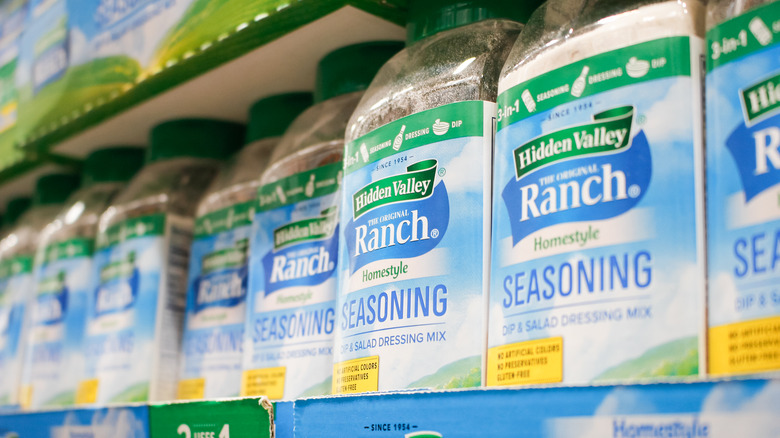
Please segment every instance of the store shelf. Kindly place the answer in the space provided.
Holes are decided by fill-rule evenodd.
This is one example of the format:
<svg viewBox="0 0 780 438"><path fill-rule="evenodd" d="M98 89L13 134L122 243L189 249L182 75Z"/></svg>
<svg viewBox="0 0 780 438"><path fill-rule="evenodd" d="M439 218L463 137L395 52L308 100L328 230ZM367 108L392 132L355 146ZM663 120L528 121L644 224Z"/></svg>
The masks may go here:
<svg viewBox="0 0 780 438"><path fill-rule="evenodd" d="M165 437L220 438L220 432L228 429L230 438L259 437L447 437L510 436L558 438L569 437L603 437L626 438L651 437L679 438L728 437L775 438L780 436L780 420L776 414L780 402L780 380L751 379L745 380L612 386L505 389L480 389L439 392L413 392L316 398L271 404L264 398L239 399L219 401L163 404L0 415L0 434L22 438L42 438L84 436L125 438ZM182 425L192 433L187 436Z"/></svg>
<svg viewBox="0 0 780 438"><path fill-rule="evenodd" d="M150 127L164 120L180 117L210 117L245 122L249 106L257 99L269 94L313 88L316 65L320 58L333 49L356 42L386 39L404 39L404 30L400 24L403 1L371 0L354 1L336 0L297 0L269 12L245 11L243 15L260 18L231 25L232 33L222 34L211 44L205 44L196 52L187 52L186 57L147 77L127 89L102 96L84 106L84 111L42 126L21 140L21 153L9 162L14 163L0 170L0 206L15 196L31 194L36 177L51 170L50 163L62 164L83 157L95 148L115 144L145 145Z"/></svg>
<svg viewBox="0 0 780 438"><path fill-rule="evenodd" d="M295 434L304 437L374 437L381 436L432 437L518 436L529 437L612 437L616 438L643 437L780 437L780 421L777 417L777 408L780 404L780 382L775 380L746 380L739 381L587 387L477 390L433 393L415 393L302 400L295 404Z"/></svg>

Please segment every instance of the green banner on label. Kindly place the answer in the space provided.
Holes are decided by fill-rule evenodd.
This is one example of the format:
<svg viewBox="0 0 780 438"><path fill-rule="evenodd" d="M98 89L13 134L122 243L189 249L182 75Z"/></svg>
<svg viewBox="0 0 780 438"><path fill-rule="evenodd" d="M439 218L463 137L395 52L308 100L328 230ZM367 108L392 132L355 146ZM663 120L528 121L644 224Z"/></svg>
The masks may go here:
<svg viewBox="0 0 780 438"><path fill-rule="evenodd" d="M28 273L32 272L33 259L33 255L19 255L6 260L0 261L0 279L5 279L12 276Z"/></svg>
<svg viewBox="0 0 780 438"><path fill-rule="evenodd" d="M427 198L433 193L433 189L437 166L437 160L429 159L408 166L406 173L387 177L371 183L356 192L353 196L353 203L354 219L365 213L381 206L393 203Z"/></svg>
<svg viewBox="0 0 780 438"><path fill-rule="evenodd" d="M433 109L420 112L400 119L379 128L347 144L344 162L344 171L348 174L377 161L398 153L434 143L451 139L484 135L483 119L484 101L464 101L441 106Z"/></svg>
<svg viewBox="0 0 780 438"><path fill-rule="evenodd" d="M593 123L568 128L538 137L514 150L514 156L517 179L538 168L554 162L578 156L611 152L628 147L631 136L631 127L634 110L633 106L622 106L593 115Z"/></svg>
<svg viewBox="0 0 780 438"><path fill-rule="evenodd" d="M258 211L265 211L323 196L336 192L340 188L343 172L341 162L320 167L309 171L302 172L269 184L262 186L258 189L258 196L257 205Z"/></svg>
<svg viewBox="0 0 780 438"><path fill-rule="evenodd" d="M248 201L250 202L239 203L204 215L197 218L195 224L195 238L200 238L252 224L257 201Z"/></svg>
<svg viewBox="0 0 780 438"><path fill-rule="evenodd" d="M116 278L127 278L131 276L135 266L136 256L135 252L131 251L126 256L124 259L110 263L101 268L100 279L101 283L105 283Z"/></svg>
<svg viewBox="0 0 780 438"><path fill-rule="evenodd" d="M671 37L651 41L603 53L554 70L517 85L502 93L498 96L497 129L500 130L516 122L558 106L588 96L627 86L658 79L675 76L691 76L691 53L689 37Z"/></svg>
<svg viewBox="0 0 780 438"><path fill-rule="evenodd" d="M775 111L780 107L780 74L763 80L741 91L740 96L746 121L751 125L755 120Z"/></svg>
<svg viewBox="0 0 780 438"><path fill-rule="evenodd" d="M274 249L276 250L288 245L296 244L302 242L323 239L332 236L338 221L338 211L336 207L331 207L321 212L320 217L306 219L287 224L274 230Z"/></svg>
<svg viewBox="0 0 780 438"><path fill-rule="evenodd" d="M83 257L88 257L92 255L94 246L94 240L86 238L76 238L50 244L46 248L43 263L50 263L59 260Z"/></svg>
<svg viewBox="0 0 780 438"><path fill-rule="evenodd" d="M780 2L770 2L726 21L708 31L707 36L707 68L708 72L722 65L739 59L753 53L775 45L780 41Z"/></svg>
<svg viewBox="0 0 780 438"><path fill-rule="evenodd" d="M210 253L203 257L202 262L202 271L204 274L223 269L240 267L246 264L248 257L248 251L249 243L248 239L243 239L236 242L234 247L224 249Z"/></svg>
<svg viewBox="0 0 780 438"><path fill-rule="evenodd" d="M124 221L109 227L106 231L99 234L97 240L97 247L100 249L131 239L139 237L156 236L164 235L165 231L166 217L164 213L155 214L128 219Z"/></svg>
<svg viewBox="0 0 780 438"><path fill-rule="evenodd" d="M150 406L150 438L254 438L271 437L272 421L272 405L263 399L255 398L244 399L167 404Z"/></svg>
<svg viewBox="0 0 780 438"><path fill-rule="evenodd" d="M37 296L56 293L60 293L64 289L65 275L66 275L65 271L60 271L55 275L44 279L39 282L36 289L36 294Z"/></svg>

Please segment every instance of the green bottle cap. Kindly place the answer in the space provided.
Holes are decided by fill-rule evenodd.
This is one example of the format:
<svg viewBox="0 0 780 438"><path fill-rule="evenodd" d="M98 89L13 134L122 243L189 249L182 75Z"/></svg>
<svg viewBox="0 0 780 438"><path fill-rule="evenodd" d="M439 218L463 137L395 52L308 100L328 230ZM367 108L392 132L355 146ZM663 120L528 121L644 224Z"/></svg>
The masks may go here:
<svg viewBox="0 0 780 438"><path fill-rule="evenodd" d="M124 182L129 180L143 166L144 160L145 150L139 147L125 146L120 147L111 147L97 150L88 155L84 162L82 177L84 186L90 185L94 183L105 182Z"/></svg>
<svg viewBox="0 0 780 438"><path fill-rule="evenodd" d="M150 145L147 150L146 159L146 164L164 160L181 157L211 158L220 160L225 159L241 148L244 143L246 129L243 124L219 120L191 118L167 121L157 125L151 130L150 139Z"/></svg>
<svg viewBox="0 0 780 438"><path fill-rule="evenodd" d="M281 136L290 124L299 114L313 104L313 95L305 91L273 95L259 100L249 109L249 122L246 137L246 144L265 138Z"/></svg>
<svg viewBox="0 0 780 438"><path fill-rule="evenodd" d="M407 43L409 44L442 31L447 30L492 18L502 18L525 23L536 8L544 2L540 0L527 0L523 1L513 0L410 0L407 27Z"/></svg>
<svg viewBox="0 0 780 438"><path fill-rule="evenodd" d="M72 173L58 173L42 176L37 180L33 197L32 206L38 206L63 203L80 185L80 176Z"/></svg>
<svg viewBox="0 0 780 438"><path fill-rule="evenodd" d="M368 87L380 67L399 51L403 48L403 43L396 41L377 41L356 44L337 49L324 57L319 63L317 73L314 98L316 103L344 94L364 90Z"/></svg>
<svg viewBox="0 0 780 438"><path fill-rule="evenodd" d="M3 225L9 227L14 225L20 216L26 212L31 207L32 199L28 197L19 197L11 200L7 204L3 219Z"/></svg>

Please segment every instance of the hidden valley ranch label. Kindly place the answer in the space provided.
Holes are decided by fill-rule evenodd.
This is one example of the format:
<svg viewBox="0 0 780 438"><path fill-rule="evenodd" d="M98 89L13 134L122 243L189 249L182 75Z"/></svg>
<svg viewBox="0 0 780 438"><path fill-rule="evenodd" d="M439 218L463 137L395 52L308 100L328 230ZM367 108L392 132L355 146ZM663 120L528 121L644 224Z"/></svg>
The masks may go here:
<svg viewBox="0 0 780 438"><path fill-rule="evenodd" d="M703 316L702 210L699 97L694 71L698 42L682 36L650 41L593 56L508 88L499 98L493 202L493 226L487 378L488 386L562 382L577 384L598 381L624 381L697 375L699 371L699 332Z"/></svg>
<svg viewBox="0 0 780 438"><path fill-rule="evenodd" d="M709 324L709 372L715 375L742 374L780 369L780 239L780 57L780 4L774 2L758 7L722 23L708 32L707 73L706 81L707 123L708 266L709 294L708 308Z"/></svg>

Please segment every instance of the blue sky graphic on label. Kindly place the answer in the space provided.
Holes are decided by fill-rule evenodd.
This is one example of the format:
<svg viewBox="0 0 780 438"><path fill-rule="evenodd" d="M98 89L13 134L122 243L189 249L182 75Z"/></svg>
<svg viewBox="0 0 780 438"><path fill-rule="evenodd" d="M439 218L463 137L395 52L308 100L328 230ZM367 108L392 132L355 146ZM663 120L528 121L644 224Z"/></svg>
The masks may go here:
<svg viewBox="0 0 780 438"><path fill-rule="evenodd" d="M4 323L0 330L0 345L5 346L0 352L0 363L6 357L16 351L20 340L19 335L22 325L24 313L24 306L16 304L18 305L11 305L11 308L7 310Z"/></svg>

